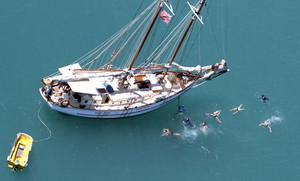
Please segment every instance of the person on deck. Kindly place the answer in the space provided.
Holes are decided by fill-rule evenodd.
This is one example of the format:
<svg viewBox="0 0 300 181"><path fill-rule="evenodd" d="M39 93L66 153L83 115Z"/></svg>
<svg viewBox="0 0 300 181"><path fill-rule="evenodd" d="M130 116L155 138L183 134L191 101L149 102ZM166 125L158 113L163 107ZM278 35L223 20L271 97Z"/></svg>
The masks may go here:
<svg viewBox="0 0 300 181"><path fill-rule="evenodd" d="M222 123L218 117L220 115L221 111L222 110L218 110L213 113L206 113L206 115L208 115L212 116L220 123Z"/></svg>
<svg viewBox="0 0 300 181"><path fill-rule="evenodd" d="M169 134L173 135L177 135L177 136L182 134L172 132L168 129L164 129L163 131L164 133L160 136L164 136Z"/></svg>
<svg viewBox="0 0 300 181"><path fill-rule="evenodd" d="M236 111L232 114L235 114L239 112L239 111L246 110L241 108L242 106L242 104L240 104L240 106L232 109L229 111Z"/></svg>
<svg viewBox="0 0 300 181"><path fill-rule="evenodd" d="M270 125L271 121L270 123L270 119L267 120L263 123L262 123L257 126L267 126L265 127L269 128L270 134L272 131Z"/></svg>

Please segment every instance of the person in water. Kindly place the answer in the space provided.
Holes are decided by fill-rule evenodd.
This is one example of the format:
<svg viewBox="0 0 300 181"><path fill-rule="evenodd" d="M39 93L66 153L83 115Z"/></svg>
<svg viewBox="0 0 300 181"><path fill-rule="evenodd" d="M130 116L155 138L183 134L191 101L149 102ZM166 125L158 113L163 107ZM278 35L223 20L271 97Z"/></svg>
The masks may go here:
<svg viewBox="0 0 300 181"><path fill-rule="evenodd" d="M212 116L220 123L222 123L218 117L220 115L221 111L222 110L218 110L213 113L206 113L206 115L208 115Z"/></svg>
<svg viewBox="0 0 300 181"><path fill-rule="evenodd" d="M200 130L204 131L208 128L207 127L205 122L199 125L203 127L200 128Z"/></svg>
<svg viewBox="0 0 300 181"><path fill-rule="evenodd" d="M184 119L183 123L187 125L191 125L191 122L188 116L186 119Z"/></svg>
<svg viewBox="0 0 300 181"><path fill-rule="evenodd" d="M261 101L265 103L265 102L269 101L269 97L268 99L265 95L261 95L260 100L261 98Z"/></svg>
<svg viewBox="0 0 300 181"><path fill-rule="evenodd" d="M242 106L242 104L240 104L240 106L232 109L229 111L236 111L232 114L235 114L239 112L239 111L246 110L241 108Z"/></svg>
<svg viewBox="0 0 300 181"><path fill-rule="evenodd" d="M163 131L164 133L160 136L164 136L169 134L179 136L177 135L182 135L180 133L176 133L172 132L168 129L164 129Z"/></svg>
<svg viewBox="0 0 300 181"><path fill-rule="evenodd" d="M262 123L257 126L267 126L265 127L269 128L270 134L272 131L270 125L271 123L269 118L268 120L267 120L263 123Z"/></svg>

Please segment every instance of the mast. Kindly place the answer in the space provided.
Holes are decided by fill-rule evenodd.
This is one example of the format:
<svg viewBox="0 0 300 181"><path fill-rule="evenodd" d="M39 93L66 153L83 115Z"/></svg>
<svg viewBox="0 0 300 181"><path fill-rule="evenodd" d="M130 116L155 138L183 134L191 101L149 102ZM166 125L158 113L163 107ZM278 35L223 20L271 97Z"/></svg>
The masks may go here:
<svg viewBox="0 0 300 181"><path fill-rule="evenodd" d="M163 2L161 2L165 0L163 0L160 2L159 9L157 11L155 16L145 35L143 39L141 44L138 49L128 69L129 70L131 70L141 50L151 30L161 10L163 6ZM125 77L127 77L126 75Z"/></svg>
<svg viewBox="0 0 300 181"><path fill-rule="evenodd" d="M172 63L179 50L179 49L181 46L191 26L195 19L196 15L199 15L206 1L207 0L201 0L203 1L199 4L201 4L198 9L194 12L196 14L193 14L192 18L182 38L181 39L181 40L178 45L169 63L169 65L170 67ZM168 67L167 70L169 69Z"/></svg>

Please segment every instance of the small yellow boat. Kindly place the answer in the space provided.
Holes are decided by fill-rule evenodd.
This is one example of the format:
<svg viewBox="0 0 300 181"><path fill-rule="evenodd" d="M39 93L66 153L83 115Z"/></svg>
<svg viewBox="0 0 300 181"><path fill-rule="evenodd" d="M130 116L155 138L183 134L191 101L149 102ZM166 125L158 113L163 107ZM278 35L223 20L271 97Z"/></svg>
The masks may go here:
<svg viewBox="0 0 300 181"><path fill-rule="evenodd" d="M31 151L33 143L33 138L27 134L23 133L18 133L13 146L10 154L7 158L8 163L8 167L12 168L14 172L17 168L17 170L22 171L22 169L28 165L27 162L28 162L29 152Z"/></svg>

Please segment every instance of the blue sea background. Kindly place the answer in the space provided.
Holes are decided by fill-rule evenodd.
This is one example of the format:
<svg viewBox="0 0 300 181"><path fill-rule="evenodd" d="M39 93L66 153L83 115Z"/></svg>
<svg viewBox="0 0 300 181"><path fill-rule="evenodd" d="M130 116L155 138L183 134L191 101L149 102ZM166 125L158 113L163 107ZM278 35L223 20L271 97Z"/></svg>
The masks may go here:
<svg viewBox="0 0 300 181"><path fill-rule="evenodd" d="M171 103L155 111L135 117L120 119L92 119L69 116L52 110L44 104L38 90L41 85L41 79L54 72L60 67L67 65L95 47L131 20L142 1L136 0L121 1L115 0L90 0L86 1L72 0L55 1L45 0L41 1L33 0L20 1L0 0L0 7L0 91L0 116L1 120L0 135L1 150L0 155L0 173L2 180L21 180L26 181L45 180L129 180L220 180L224 181L299 180L300 173L299 108L300 26L300 1L251 1L215 0L211 3L208 15L215 35L211 36L210 23L205 22L201 55L202 64L212 64L225 56L230 72L190 91ZM18 132L28 133L36 140L43 139L49 135L48 131L40 122L37 115L39 109L41 118L52 131L52 139L34 144L29 159L29 165L22 172L14 173L8 168L6 160ZM195 128L185 128L180 120L187 115L196 124ZM160 136L165 127L182 134L181 136ZM196 50L189 55L189 64L196 65L200 58ZM222 124L204 114L222 110L220 117ZM265 128L257 125L271 118L272 134ZM241 104L247 110L234 115L229 110ZM201 132L198 125L205 121L209 127L207 132ZM262 103L259 99L260 94L266 94L271 100L267 103ZM181 116L177 111L178 104L185 106L187 110ZM177 1L172 0L174 8L186 6L185 1L180 1L177 7ZM214 36L218 47L214 47L214 40Z"/></svg>

